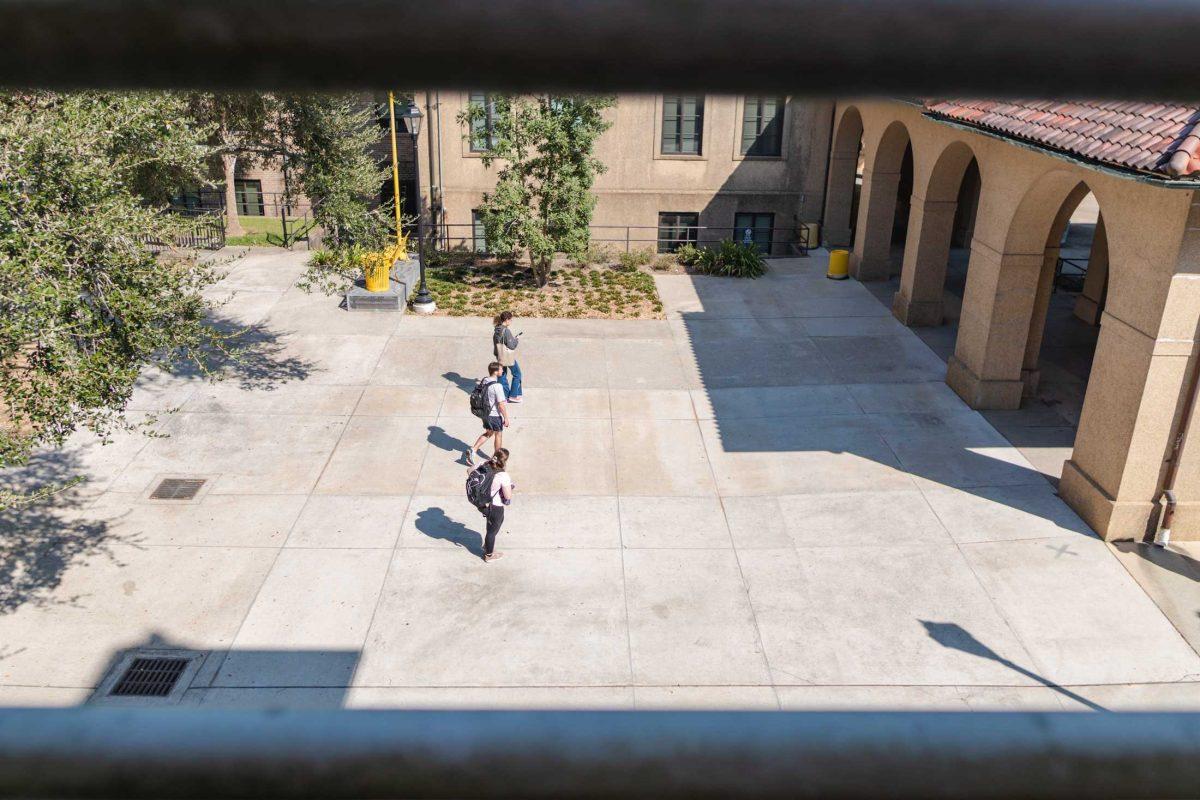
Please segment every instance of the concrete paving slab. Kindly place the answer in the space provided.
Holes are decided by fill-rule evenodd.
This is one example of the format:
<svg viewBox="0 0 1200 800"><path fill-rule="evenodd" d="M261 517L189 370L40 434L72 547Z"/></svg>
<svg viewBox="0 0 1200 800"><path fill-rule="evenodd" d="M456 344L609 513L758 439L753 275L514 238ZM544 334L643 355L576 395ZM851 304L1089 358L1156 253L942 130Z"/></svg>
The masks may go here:
<svg viewBox="0 0 1200 800"><path fill-rule="evenodd" d="M623 557L627 589L630 643L635 681L639 684L660 685L685 684L744 685L769 685L771 680L759 641L755 619L733 550L626 550Z"/></svg>
<svg viewBox="0 0 1200 800"><path fill-rule="evenodd" d="M788 548L794 545L778 499L773 496L726 496L722 500L732 539L736 548Z"/></svg>
<svg viewBox="0 0 1200 800"><path fill-rule="evenodd" d="M895 434L884 434L884 439L919 486L926 488L954 487L967 488L991 486L1044 485L1044 479L1020 453L1010 446L986 444L979 447L954 435L899 432Z"/></svg>
<svg viewBox="0 0 1200 800"><path fill-rule="evenodd" d="M313 495L308 500L286 539L286 546L292 548L350 549L355 548L392 549L396 544L409 504L409 496Z"/></svg>
<svg viewBox="0 0 1200 800"><path fill-rule="evenodd" d="M342 687L350 684L388 566L391 550L287 549L281 551L247 614L212 684L217 687Z"/></svg>
<svg viewBox="0 0 1200 800"><path fill-rule="evenodd" d="M362 386L368 382L389 339L385 336L357 335L338 336L317 334L300 334L273 332L280 337L277 351L263 358L286 365L287 377L300 376L309 384ZM273 344L268 350L276 349Z"/></svg>
<svg viewBox="0 0 1200 800"><path fill-rule="evenodd" d="M228 647L278 552L272 548L147 547L109 542L103 551L60 573L45 573L41 579L53 592L53 596L31 594L10 613L0 616L0 642L20 647L0 661L0 685L93 687L98 684L116 653L165 639L179 646L201 649Z"/></svg>
<svg viewBox="0 0 1200 800"><path fill-rule="evenodd" d="M755 549L738 552L770 665L777 684L946 685L950 684L1033 685L1034 680L1013 669L1008 663L1029 664L1031 659L995 608L956 547L950 546L882 547L873 551L848 547L806 548L802 551Z"/></svg>
<svg viewBox="0 0 1200 800"><path fill-rule="evenodd" d="M937 414L961 414L969 410L960 398L941 380L935 382L851 384L845 387L865 413L915 412Z"/></svg>
<svg viewBox="0 0 1200 800"><path fill-rule="evenodd" d="M463 709L470 710L515 709L529 710L534 709L561 710L588 709L630 709L634 707L634 689L630 687L590 687L568 686L544 687L465 687L443 688L357 687L350 688L346 705L351 708L378 709L404 708L413 709Z"/></svg>
<svg viewBox="0 0 1200 800"><path fill-rule="evenodd" d="M520 404L510 404L508 408L511 419L608 419L610 415L608 391L600 388L537 388L525 390ZM470 412L469 393L452 389L446 393L440 412L442 416L465 417L479 422Z"/></svg>
<svg viewBox="0 0 1200 800"><path fill-rule="evenodd" d="M292 253L253 250L244 257L230 264L226 274L218 284L222 289L245 290L272 290L281 292L291 287L305 270L305 264L308 254L300 252Z"/></svg>
<svg viewBox="0 0 1200 800"><path fill-rule="evenodd" d="M961 712L966 711L1042 711L1055 712L1064 710L1059 694L1048 688L1033 687L930 686L786 686L777 688L782 709L792 711L854 711L885 710Z"/></svg>
<svg viewBox="0 0 1200 800"><path fill-rule="evenodd" d="M405 495L414 491L426 452L431 419L404 417L352 417L345 426L345 430L328 460L315 490L319 494L348 495Z"/></svg>
<svg viewBox="0 0 1200 800"><path fill-rule="evenodd" d="M713 389L735 387L790 386L808 384L827 384L836 382L832 371L810 338L789 339L767 338L731 338L691 343L691 352L681 352L681 363L691 388Z"/></svg>
<svg viewBox="0 0 1200 800"><path fill-rule="evenodd" d="M173 416L167 428L167 438L152 439L131 462L112 486L114 490L135 493L146 491L160 475L217 474L211 490L214 494L299 494L311 491L345 424L345 417L297 416L285 417L251 414L195 414L181 413Z"/></svg>
<svg viewBox="0 0 1200 800"><path fill-rule="evenodd" d="M682 389L688 386L675 343L669 339L650 340L604 340L604 346L608 385L614 388L637 389Z"/></svg>
<svg viewBox="0 0 1200 800"><path fill-rule="evenodd" d="M691 391L698 418L726 420L749 418L791 418L842 415L861 415L861 410L843 386L799 386L717 388Z"/></svg>
<svg viewBox="0 0 1200 800"><path fill-rule="evenodd" d="M1099 540L1074 536L1043 540L963 545L963 553L988 594L1036 661L1025 666L1057 684L1089 684L1194 680L1200 677L1200 658Z"/></svg>
<svg viewBox="0 0 1200 800"><path fill-rule="evenodd" d="M860 336L892 336L901 333L904 327L894 317L888 316L873 317L869 316L852 317L811 317L803 320L803 327L807 335L815 337Z"/></svg>
<svg viewBox="0 0 1200 800"><path fill-rule="evenodd" d="M696 710L737 710L764 711L779 710L779 703L774 688L767 686L667 686L657 687L639 686L634 688L634 701L636 708L647 710L691 709Z"/></svg>
<svg viewBox="0 0 1200 800"><path fill-rule="evenodd" d="M486 376L488 363L492 360L490 338L483 342L449 337L412 339L394 336L387 343L378 359L378 364L369 379L372 385L421 386L444 388L456 386L468 390L479 379Z"/></svg>
<svg viewBox="0 0 1200 800"><path fill-rule="evenodd" d="M617 484L622 495L665 496L669 495L710 496L716 493L704 442L695 423L681 420L613 420L612 430L616 448Z"/></svg>
<svg viewBox="0 0 1200 800"><path fill-rule="evenodd" d="M876 492L869 491L782 496L778 498L779 509L793 544L797 547L871 547L895 545L943 545L951 543L951 539L922 494L915 489L908 491Z"/></svg>
<svg viewBox="0 0 1200 800"><path fill-rule="evenodd" d="M611 495L616 493L616 485L610 422L605 419L517 419L504 433L503 446L510 450L509 471L520 494L569 495ZM465 448L472 444L483 429L478 419L468 418L441 417L427 429L430 446L418 484L418 493L430 495L463 494L467 470L461 458ZM481 450L489 456L493 451L493 445L488 441Z"/></svg>
<svg viewBox="0 0 1200 800"><path fill-rule="evenodd" d="M233 331L257 324L262 322L275 304L282 298L284 292L271 290L265 291L230 289L219 284L210 291L203 292L216 306L208 317L222 330Z"/></svg>
<svg viewBox="0 0 1200 800"><path fill-rule="evenodd" d="M316 291L310 293L294 287L284 293L272 307L263 321L266 326L272 329L291 333L329 335L375 335L390 336L396 329L402 316L395 313L353 313L345 310L343 294L329 295Z"/></svg>
<svg viewBox="0 0 1200 800"><path fill-rule="evenodd" d="M7 708L70 707L84 704L92 693L92 687L82 688L11 686L0 686L0 707Z"/></svg>
<svg viewBox="0 0 1200 800"><path fill-rule="evenodd" d="M852 336L814 337L812 341L836 378L841 383L854 384L937 381L945 378L946 365L925 346L910 335L896 336Z"/></svg>
<svg viewBox="0 0 1200 800"><path fill-rule="evenodd" d="M613 419L669 419L688 420L695 419L696 414L689 391L681 389L668 390L610 389L609 394L611 415Z"/></svg>
<svg viewBox="0 0 1200 800"><path fill-rule="evenodd" d="M353 412L356 416L392 416L432 418L438 416L447 397L458 399L467 395L452 388L405 386L367 386L363 390L358 403ZM459 400L465 405L465 400Z"/></svg>
<svg viewBox="0 0 1200 800"><path fill-rule="evenodd" d="M182 545L216 547L281 547L306 500L303 495L239 495L223 496L208 494L198 503L177 503L147 500L138 495L107 493L77 515L78 520L92 520L103 526L106 536L115 538L129 545L146 546Z"/></svg>
<svg viewBox="0 0 1200 800"><path fill-rule="evenodd" d="M1094 710L1095 704L1109 711L1133 712L1144 711L1200 712L1200 683L1192 682L1174 683L1151 683L1077 686L1067 687L1076 695L1083 698L1082 702L1063 697L1063 706L1070 711Z"/></svg>
<svg viewBox="0 0 1200 800"><path fill-rule="evenodd" d="M129 411L163 411L180 408L199 390L205 385L205 381L193 375L185 374L170 374L156 368L149 368L136 381L133 393L127 406Z"/></svg>
<svg viewBox="0 0 1200 800"><path fill-rule="evenodd" d="M247 389L230 380L218 383L205 385L196 390L182 407L186 412L230 414L239 413L292 415L345 416L351 414L364 390L358 386L321 385L298 381L283 382L264 388Z"/></svg>
<svg viewBox="0 0 1200 800"><path fill-rule="evenodd" d="M180 703L180 707L189 708L260 710L330 710L344 707L347 693L346 688L310 687L228 688L194 688L187 691Z"/></svg>
<svg viewBox="0 0 1200 800"><path fill-rule="evenodd" d="M984 487L968 489L926 489L925 496L954 540L961 543L1047 538L1073 534L1091 538L1095 535L1045 483L1020 486Z"/></svg>
<svg viewBox="0 0 1200 800"><path fill-rule="evenodd" d="M538 387L557 388L608 388L608 383L604 342L596 339L546 339L522 343L518 356L524 377L531 390ZM484 373L491 354L491 338L487 342L486 360L482 362L481 367Z"/></svg>
<svg viewBox="0 0 1200 800"><path fill-rule="evenodd" d="M422 687L625 686L631 683L620 550L512 550L490 565L458 551L413 548L397 551L355 680L357 685Z"/></svg>
<svg viewBox="0 0 1200 800"><path fill-rule="evenodd" d="M1199 542L1182 543L1163 548L1139 542L1117 542L1107 545L1127 570L1194 650L1200 653L1200 553L1190 554L1188 548L1195 550Z"/></svg>
<svg viewBox="0 0 1200 800"><path fill-rule="evenodd" d="M720 499L716 497L641 497L627 496L620 499L621 538L626 548L729 548L733 546Z"/></svg>
<svg viewBox="0 0 1200 800"><path fill-rule="evenodd" d="M506 510L505 523L497 541L502 549L593 548L619 549L621 542L620 522L616 497L563 497L520 494ZM453 496L415 496L404 521L400 542L401 547L424 548L460 548L481 557L485 520L468 502L461 492Z"/></svg>

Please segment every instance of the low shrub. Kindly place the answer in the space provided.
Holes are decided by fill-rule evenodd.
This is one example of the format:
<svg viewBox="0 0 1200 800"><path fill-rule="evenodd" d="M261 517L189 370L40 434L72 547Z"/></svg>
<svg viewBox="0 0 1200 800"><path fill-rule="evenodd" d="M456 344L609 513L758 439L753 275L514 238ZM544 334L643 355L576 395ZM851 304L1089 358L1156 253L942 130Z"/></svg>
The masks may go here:
<svg viewBox="0 0 1200 800"><path fill-rule="evenodd" d="M697 263L703 252L704 251L689 242L678 247L674 253L675 257L680 264L687 266L692 266Z"/></svg>
<svg viewBox="0 0 1200 800"><path fill-rule="evenodd" d="M742 244L729 240L723 240L716 246L702 250L693 266L699 272L710 275L745 278L759 278L768 270L765 261L756 246Z"/></svg>
<svg viewBox="0 0 1200 800"><path fill-rule="evenodd" d="M635 271L641 267L647 265L652 261L654 257L653 253L648 250L639 249L621 253L618 257L618 269L625 271Z"/></svg>

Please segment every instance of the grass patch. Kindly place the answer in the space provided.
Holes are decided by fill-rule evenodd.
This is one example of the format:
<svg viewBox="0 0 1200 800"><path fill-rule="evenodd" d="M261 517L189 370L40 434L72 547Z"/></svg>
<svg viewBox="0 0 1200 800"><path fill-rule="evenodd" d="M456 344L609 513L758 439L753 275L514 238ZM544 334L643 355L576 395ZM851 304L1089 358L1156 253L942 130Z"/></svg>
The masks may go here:
<svg viewBox="0 0 1200 800"><path fill-rule="evenodd" d="M438 306L438 313L450 316L493 316L503 310L511 310L519 316L561 318L653 319L662 317L663 308L651 275L644 270L623 268L619 265L563 264L555 267L546 286L539 288L529 267L506 260L467 258L427 269L428 287Z"/></svg>
<svg viewBox="0 0 1200 800"><path fill-rule="evenodd" d="M283 246L283 231L282 222L279 217L256 216L239 216L239 221L246 232L244 236L227 236L226 245L251 246ZM307 223L300 219L289 220L289 225L299 227Z"/></svg>

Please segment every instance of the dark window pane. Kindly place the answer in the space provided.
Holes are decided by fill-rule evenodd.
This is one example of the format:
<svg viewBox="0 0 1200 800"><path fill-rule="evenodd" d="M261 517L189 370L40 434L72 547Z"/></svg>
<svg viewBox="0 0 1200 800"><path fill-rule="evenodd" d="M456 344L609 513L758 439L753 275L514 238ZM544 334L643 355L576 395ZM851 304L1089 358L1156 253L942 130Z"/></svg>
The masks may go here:
<svg viewBox="0 0 1200 800"><path fill-rule="evenodd" d="M703 115L703 96L663 96L663 107L661 152L667 154L700 154L702 145Z"/></svg>
<svg viewBox="0 0 1200 800"><path fill-rule="evenodd" d="M235 197L237 204L237 213L242 216L265 216L264 200L260 180L235 179Z"/></svg>
<svg viewBox="0 0 1200 800"><path fill-rule="evenodd" d="M740 243L756 245L762 254L771 254L774 214L767 213L744 212L735 214L734 231L734 240Z"/></svg>
<svg viewBox="0 0 1200 800"><path fill-rule="evenodd" d="M658 249L659 253L673 252L685 243L693 243L697 242L698 222L698 213L661 212L659 216Z"/></svg>
<svg viewBox="0 0 1200 800"><path fill-rule="evenodd" d="M472 210L472 249L478 253L488 253L490 250L486 237L486 231L481 213L477 210Z"/></svg>
<svg viewBox="0 0 1200 800"><path fill-rule="evenodd" d="M744 105L741 146L742 155L759 156L779 156L781 152L781 141L782 123L785 105L785 99L781 97L746 97Z"/></svg>
<svg viewBox="0 0 1200 800"><path fill-rule="evenodd" d="M483 152L494 148L494 124L495 106L493 98L489 94L481 92L471 92L469 96L469 105L473 108L483 108L483 115L471 118L470 147L473 152Z"/></svg>

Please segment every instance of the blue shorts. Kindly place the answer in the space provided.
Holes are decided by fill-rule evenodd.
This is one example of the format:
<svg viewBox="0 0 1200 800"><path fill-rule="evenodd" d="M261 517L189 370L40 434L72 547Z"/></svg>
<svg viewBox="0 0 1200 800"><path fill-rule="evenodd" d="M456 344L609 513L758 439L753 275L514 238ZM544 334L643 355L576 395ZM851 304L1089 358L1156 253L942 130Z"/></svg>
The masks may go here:
<svg viewBox="0 0 1200 800"><path fill-rule="evenodd" d="M489 416L483 420L484 431L501 432L503 429L503 418L499 416Z"/></svg>

